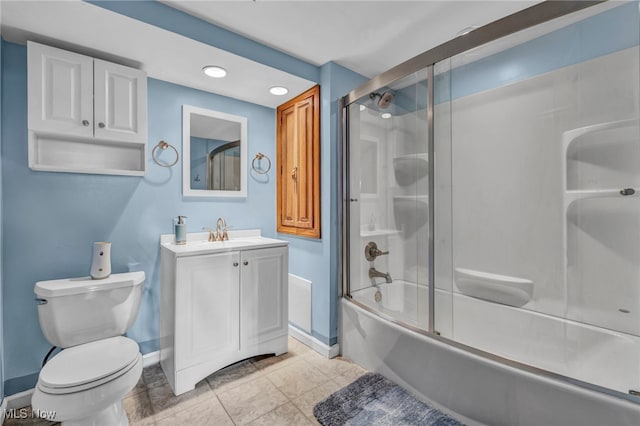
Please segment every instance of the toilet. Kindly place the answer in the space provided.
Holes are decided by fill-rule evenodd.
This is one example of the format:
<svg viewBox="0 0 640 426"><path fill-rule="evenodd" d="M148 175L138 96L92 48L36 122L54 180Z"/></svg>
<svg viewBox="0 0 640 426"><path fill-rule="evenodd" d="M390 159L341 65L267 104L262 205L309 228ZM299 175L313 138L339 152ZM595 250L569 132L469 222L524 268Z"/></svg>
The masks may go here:
<svg viewBox="0 0 640 426"><path fill-rule="evenodd" d="M104 279L94 280L88 277L36 282L34 290L38 304L38 315L41 328L47 340L53 345L64 349L45 364L40 373L32 398L33 412L67 426L125 426L129 424L122 401L126 394L135 387L142 373L142 356L136 342L122 335L130 328L138 313L145 276L143 272L113 274Z"/></svg>

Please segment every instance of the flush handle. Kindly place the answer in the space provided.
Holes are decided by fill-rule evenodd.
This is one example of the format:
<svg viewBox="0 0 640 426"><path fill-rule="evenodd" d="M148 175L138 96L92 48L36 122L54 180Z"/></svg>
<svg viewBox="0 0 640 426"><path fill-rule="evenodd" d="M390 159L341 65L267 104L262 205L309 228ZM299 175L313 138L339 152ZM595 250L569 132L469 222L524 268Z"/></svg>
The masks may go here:
<svg viewBox="0 0 640 426"><path fill-rule="evenodd" d="M37 298L35 299L38 305L44 305L48 303L49 302L45 299Z"/></svg>

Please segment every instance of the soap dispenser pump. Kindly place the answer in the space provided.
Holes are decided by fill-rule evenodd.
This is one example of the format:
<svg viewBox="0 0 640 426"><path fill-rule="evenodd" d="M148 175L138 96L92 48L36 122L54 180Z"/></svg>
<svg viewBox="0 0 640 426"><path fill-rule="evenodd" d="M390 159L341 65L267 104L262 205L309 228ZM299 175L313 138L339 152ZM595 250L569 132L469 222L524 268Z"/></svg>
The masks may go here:
<svg viewBox="0 0 640 426"><path fill-rule="evenodd" d="M186 244L186 224L183 220L188 217L179 215L177 218L177 222L175 225L175 243L181 245Z"/></svg>

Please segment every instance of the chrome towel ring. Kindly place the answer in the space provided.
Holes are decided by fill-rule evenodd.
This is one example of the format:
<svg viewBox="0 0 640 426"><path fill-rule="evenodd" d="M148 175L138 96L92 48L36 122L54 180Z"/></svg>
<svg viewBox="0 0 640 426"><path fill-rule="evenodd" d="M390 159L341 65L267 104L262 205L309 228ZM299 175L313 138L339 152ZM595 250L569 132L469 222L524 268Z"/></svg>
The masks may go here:
<svg viewBox="0 0 640 426"><path fill-rule="evenodd" d="M252 168L256 173L260 174L264 174L268 173L271 167L271 162L268 156L260 152L258 152L252 162ZM268 163L266 169L257 168L255 164L256 160L262 160L264 157Z"/></svg>
<svg viewBox="0 0 640 426"><path fill-rule="evenodd" d="M176 148L165 141L161 140L152 150L152 157L154 162L160 166L165 167L172 167L178 162L179 158L179 154ZM172 163L161 163L156 156L156 153L159 147L161 150L165 150L170 147L175 153L176 157Z"/></svg>

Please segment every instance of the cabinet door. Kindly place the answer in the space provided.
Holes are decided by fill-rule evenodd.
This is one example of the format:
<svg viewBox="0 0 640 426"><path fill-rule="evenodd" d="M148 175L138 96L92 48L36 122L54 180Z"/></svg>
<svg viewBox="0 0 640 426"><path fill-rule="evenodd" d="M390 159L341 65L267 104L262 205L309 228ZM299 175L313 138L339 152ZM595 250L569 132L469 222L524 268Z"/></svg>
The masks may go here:
<svg viewBox="0 0 640 426"><path fill-rule="evenodd" d="M93 137L93 58L32 42L28 42L28 129L46 133L74 135L86 137Z"/></svg>
<svg viewBox="0 0 640 426"><path fill-rule="evenodd" d="M94 63L95 120L95 137L101 139L112 139L120 141L147 142L147 87L146 72L96 59Z"/></svg>
<svg viewBox="0 0 640 426"><path fill-rule="evenodd" d="M228 359L230 354L239 353L239 269L239 252L177 258L177 264L175 298L176 296L175 347L176 370L196 365L203 362L222 362Z"/></svg>
<svg viewBox="0 0 640 426"><path fill-rule="evenodd" d="M242 262L241 277L241 339L242 349L246 350L262 342L288 333L288 289L287 285L288 253L287 247L272 248L243 251L241 257Z"/></svg>
<svg viewBox="0 0 640 426"><path fill-rule="evenodd" d="M277 108L277 148L278 152L277 197L277 231L315 238L320 238L320 146L319 119L320 97L319 86L316 86Z"/></svg>

